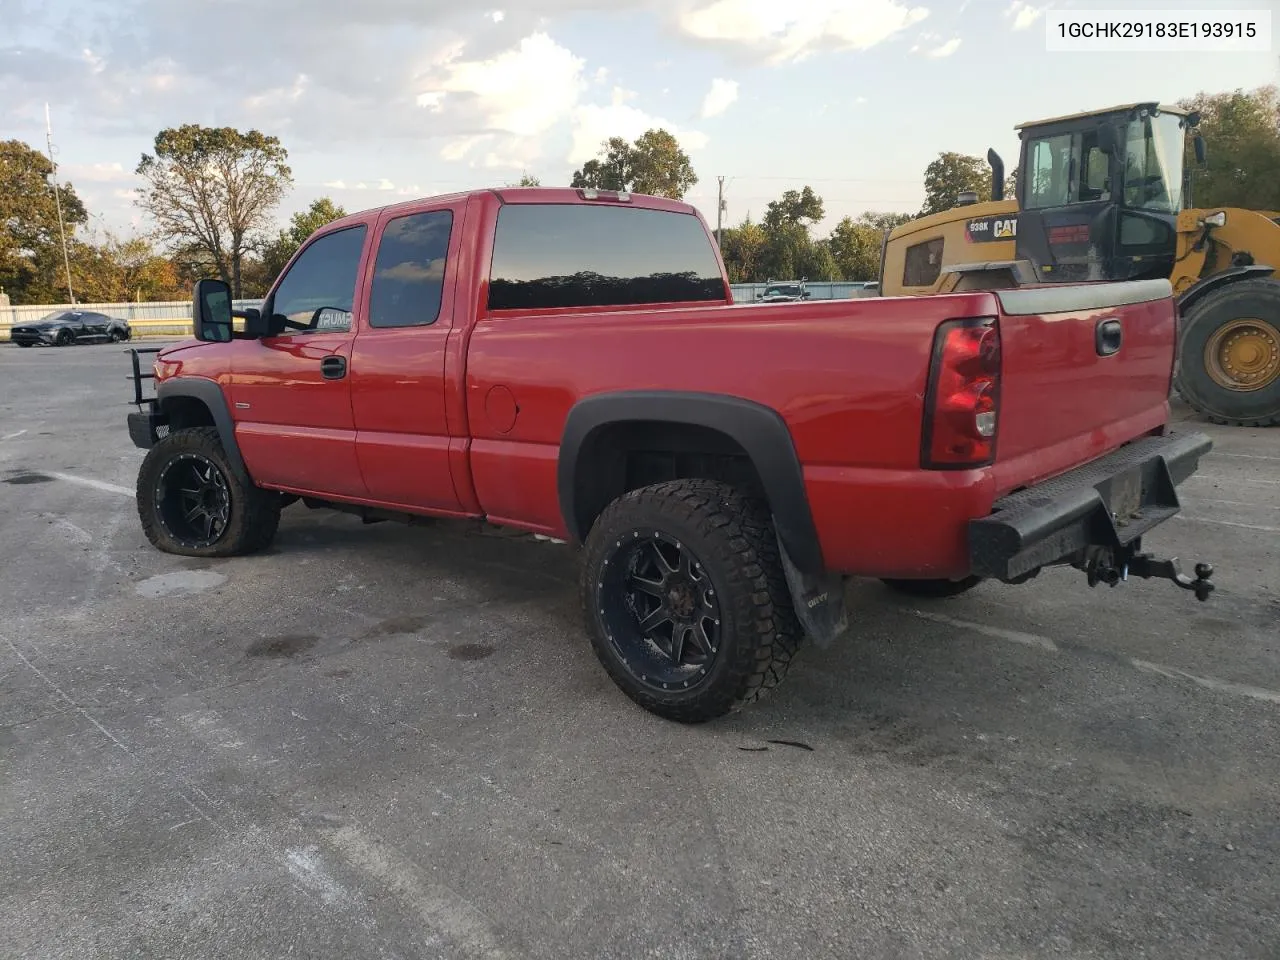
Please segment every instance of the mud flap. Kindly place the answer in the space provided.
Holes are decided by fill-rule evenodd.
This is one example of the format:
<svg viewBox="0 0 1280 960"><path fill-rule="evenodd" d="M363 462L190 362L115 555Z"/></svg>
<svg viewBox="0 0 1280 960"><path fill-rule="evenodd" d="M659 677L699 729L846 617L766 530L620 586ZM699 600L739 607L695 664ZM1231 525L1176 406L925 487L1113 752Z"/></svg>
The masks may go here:
<svg viewBox="0 0 1280 960"><path fill-rule="evenodd" d="M827 574L817 577L801 573L791 560L784 545L779 540L779 549L785 576L797 616L804 630L817 646L824 649L847 631L848 623L845 601L845 578L837 574Z"/></svg>

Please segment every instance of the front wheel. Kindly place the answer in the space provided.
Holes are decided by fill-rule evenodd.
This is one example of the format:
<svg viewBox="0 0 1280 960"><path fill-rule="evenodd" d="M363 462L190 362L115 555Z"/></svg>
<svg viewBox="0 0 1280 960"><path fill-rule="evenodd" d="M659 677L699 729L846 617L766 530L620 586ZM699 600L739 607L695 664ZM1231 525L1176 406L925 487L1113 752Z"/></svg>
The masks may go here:
<svg viewBox="0 0 1280 960"><path fill-rule="evenodd" d="M68 330L63 330L58 335L55 342L57 346L70 346L77 340L72 332Z"/></svg>
<svg viewBox="0 0 1280 960"><path fill-rule="evenodd" d="M280 495L254 486L239 476L231 466L214 427L197 427L170 432L150 449L140 468L136 493L138 511L144 533L153 546L166 553L193 557L224 557L250 553L266 547L274 537L280 519Z"/></svg>
<svg viewBox="0 0 1280 960"><path fill-rule="evenodd" d="M776 538L767 509L730 486L706 480L681 480L655 484L623 495L604 510L586 539L580 591L588 630L596 654L615 683L639 705L662 718L697 724L725 715L758 698L782 681L803 639L783 573Z"/></svg>

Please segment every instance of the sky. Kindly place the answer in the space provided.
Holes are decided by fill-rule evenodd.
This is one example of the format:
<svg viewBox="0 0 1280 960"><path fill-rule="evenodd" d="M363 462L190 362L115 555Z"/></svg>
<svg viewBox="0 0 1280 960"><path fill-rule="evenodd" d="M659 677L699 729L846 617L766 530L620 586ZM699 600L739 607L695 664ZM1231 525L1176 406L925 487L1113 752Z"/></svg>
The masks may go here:
<svg viewBox="0 0 1280 960"><path fill-rule="evenodd" d="M1161 100L1280 82L1280 44L1273 35L1270 53L1046 52L1045 11L1090 8L1117 10L1267 9L1280 31L1280 0L1109 0L478 0L34 0L0 0L0 135L45 148L45 104L49 106L60 179L72 182L93 215L91 226L131 237L151 226L134 203L137 163L160 129L185 123L254 128L281 138L296 182L278 212L281 221L323 195L354 211L414 197L511 183L527 171L547 185L564 185L608 136L634 137L658 125L676 134L701 179L686 197L715 225L717 178L724 177L725 225L761 217L768 201L809 184L826 200L825 232L841 217L869 210L916 212L923 201L923 169L941 150L983 155L994 146L1011 170L1017 164L1017 122L1138 100Z"/></svg>

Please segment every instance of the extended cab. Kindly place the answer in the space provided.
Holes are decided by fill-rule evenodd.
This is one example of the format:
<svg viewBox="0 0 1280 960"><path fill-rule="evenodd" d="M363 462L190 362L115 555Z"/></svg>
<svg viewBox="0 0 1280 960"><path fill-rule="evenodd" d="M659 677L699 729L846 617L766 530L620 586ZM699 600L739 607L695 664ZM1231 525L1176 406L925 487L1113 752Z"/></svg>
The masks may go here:
<svg viewBox="0 0 1280 960"><path fill-rule="evenodd" d="M714 239L694 207L666 199L586 190L520 188L444 196L358 213L322 227L294 256L258 310L234 311L226 283L201 280L192 303L197 341L160 349L154 361L155 394L128 418L132 438L147 450L136 494L142 527L157 549L188 556L229 556L265 547L289 503L349 510L370 519L478 518L582 545L581 594L588 633L603 666L632 699L663 717L692 722L719 716L777 684L806 634L823 645L847 628L843 584L849 575L879 578L905 593L958 594L986 578L1020 584L1051 565L1073 565L1090 584L1158 575L1207 598L1212 569L1201 563L1193 578L1141 550L1142 538L1180 509L1176 490L1212 446L1203 434L1170 430L1168 406L1177 316L1167 280L970 292L930 297L735 306Z"/></svg>

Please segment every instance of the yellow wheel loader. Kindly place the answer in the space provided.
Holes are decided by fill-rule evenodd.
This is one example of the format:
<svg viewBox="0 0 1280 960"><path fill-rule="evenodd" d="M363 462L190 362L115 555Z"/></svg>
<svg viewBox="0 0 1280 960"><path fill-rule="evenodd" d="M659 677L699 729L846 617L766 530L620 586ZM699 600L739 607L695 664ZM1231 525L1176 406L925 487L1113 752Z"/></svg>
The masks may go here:
<svg viewBox="0 0 1280 960"><path fill-rule="evenodd" d="M977 204L975 194L960 194L955 208L904 224L885 234L879 295L897 296L1063 282L1169 279L1178 298L1180 320L1177 389L1192 407L1214 422L1246 426L1280 425L1280 258L1280 211L1192 207L1190 170L1184 171L1184 145L1189 131L1197 165L1205 162L1204 140L1194 131L1200 116L1154 103L1141 103L1021 124L1016 197L1004 198L1004 162L990 150L993 201Z"/></svg>

